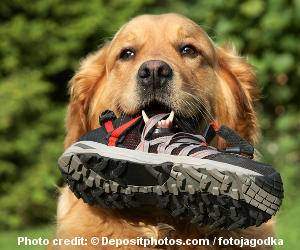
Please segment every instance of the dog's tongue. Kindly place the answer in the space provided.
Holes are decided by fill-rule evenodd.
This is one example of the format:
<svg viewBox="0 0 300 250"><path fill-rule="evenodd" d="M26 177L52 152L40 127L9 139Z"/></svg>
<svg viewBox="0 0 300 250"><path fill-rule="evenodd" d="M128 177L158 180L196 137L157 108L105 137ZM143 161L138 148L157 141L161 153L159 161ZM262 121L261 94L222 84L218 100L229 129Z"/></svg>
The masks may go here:
<svg viewBox="0 0 300 250"><path fill-rule="evenodd" d="M174 117L174 111L171 111L169 116L165 119L158 122L156 126L158 128L171 128L172 126L173 121ZM143 109L142 112L142 116L145 123L149 120L149 118L145 111Z"/></svg>

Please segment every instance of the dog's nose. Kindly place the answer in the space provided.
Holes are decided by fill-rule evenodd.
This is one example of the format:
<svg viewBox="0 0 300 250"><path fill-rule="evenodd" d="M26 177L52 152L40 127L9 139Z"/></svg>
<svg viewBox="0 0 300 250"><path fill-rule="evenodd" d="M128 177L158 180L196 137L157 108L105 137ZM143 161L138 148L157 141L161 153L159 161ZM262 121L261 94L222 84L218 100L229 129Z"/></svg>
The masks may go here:
<svg viewBox="0 0 300 250"><path fill-rule="evenodd" d="M137 77L139 82L139 83L145 86L162 87L167 84L167 83L172 77L172 73L173 75L172 69L166 62L159 60L150 60L145 62L140 66Z"/></svg>

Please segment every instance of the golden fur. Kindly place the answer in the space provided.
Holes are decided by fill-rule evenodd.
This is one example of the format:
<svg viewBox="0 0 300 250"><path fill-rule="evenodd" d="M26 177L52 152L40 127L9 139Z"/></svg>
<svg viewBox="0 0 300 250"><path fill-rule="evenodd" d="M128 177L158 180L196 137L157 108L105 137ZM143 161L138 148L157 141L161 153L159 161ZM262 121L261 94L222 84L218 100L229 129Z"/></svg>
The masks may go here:
<svg viewBox="0 0 300 250"><path fill-rule="evenodd" d="M257 142L258 132L256 114L253 106L257 96L256 78L251 66L231 48L222 48L215 45L204 31L192 21L182 16L175 14L166 14L162 15L144 15L135 18L121 28L111 41L82 61L81 66L76 74L70 82L70 100L66 123L67 133L64 146L67 147L88 131L97 127L99 114L106 109L110 109L117 113L124 112L130 114L137 112L140 99L136 91L136 73L141 64L146 61L152 59L163 60L173 67L174 77L172 93L170 99L174 109L186 116L198 111L188 104L194 101L187 91L203 101L207 112L223 124L227 124L252 143ZM245 230L226 231L222 230L210 230L205 227L198 229L186 223L178 222L161 211L112 211L89 206L77 199L69 189L66 187L61 189L57 213L57 237L67 237L82 236L86 238L93 236L109 236L114 238L153 237L194 238L201 238L217 236L233 236L240 237L261 238L272 235L272 222L264 224L258 228L253 227ZM199 55L193 59L181 57L174 48L181 42L192 44L200 51ZM133 60L122 62L117 57L123 47L136 47L137 54ZM215 247L199 247L194 249L219 249ZM83 249L94 249L91 245ZM258 249L267 249L265 246ZM233 246L227 249L235 249ZM224 143L219 141L220 146ZM175 249L185 249L185 247Z"/></svg>

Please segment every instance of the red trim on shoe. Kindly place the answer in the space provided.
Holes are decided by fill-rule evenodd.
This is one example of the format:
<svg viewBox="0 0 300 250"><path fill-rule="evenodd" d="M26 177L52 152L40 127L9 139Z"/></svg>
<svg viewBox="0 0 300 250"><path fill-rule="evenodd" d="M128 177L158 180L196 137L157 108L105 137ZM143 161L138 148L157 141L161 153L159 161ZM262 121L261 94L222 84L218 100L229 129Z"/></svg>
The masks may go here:
<svg viewBox="0 0 300 250"><path fill-rule="evenodd" d="M106 122L105 121L104 125L107 132L110 133L114 130L113 124L111 120L110 120Z"/></svg>
<svg viewBox="0 0 300 250"><path fill-rule="evenodd" d="M112 131L110 136L108 140L108 146L116 146L116 144L119 138L124 132L126 130L133 125L136 121L140 119L141 116L139 116L135 118L126 123Z"/></svg>

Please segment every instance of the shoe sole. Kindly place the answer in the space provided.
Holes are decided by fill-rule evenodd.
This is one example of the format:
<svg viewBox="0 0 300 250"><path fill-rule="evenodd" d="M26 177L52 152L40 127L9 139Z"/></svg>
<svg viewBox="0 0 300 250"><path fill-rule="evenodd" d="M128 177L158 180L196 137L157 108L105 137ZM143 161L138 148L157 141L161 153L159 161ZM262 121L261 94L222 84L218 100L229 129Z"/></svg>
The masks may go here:
<svg viewBox="0 0 300 250"><path fill-rule="evenodd" d="M162 208L167 209L174 217L187 218L193 223L200 225L208 225L212 228L223 228L228 229L245 228L254 225L258 226L267 221L279 210L283 196L283 190L280 175L275 172L270 176L244 174L212 168L199 168L199 166L186 165L182 163L163 162L156 164L150 164L104 156L91 150L91 145L81 144L69 149L59 158L59 168L65 180L76 196L91 205L99 205L103 207L122 209L128 207L135 207L158 204ZM144 186L128 185L121 176L129 168L143 169L147 172L151 171L157 180L156 185ZM98 163L99 167L96 172L90 166ZM102 149L106 147L112 149L104 145ZM198 162L202 160L197 158Z"/></svg>

